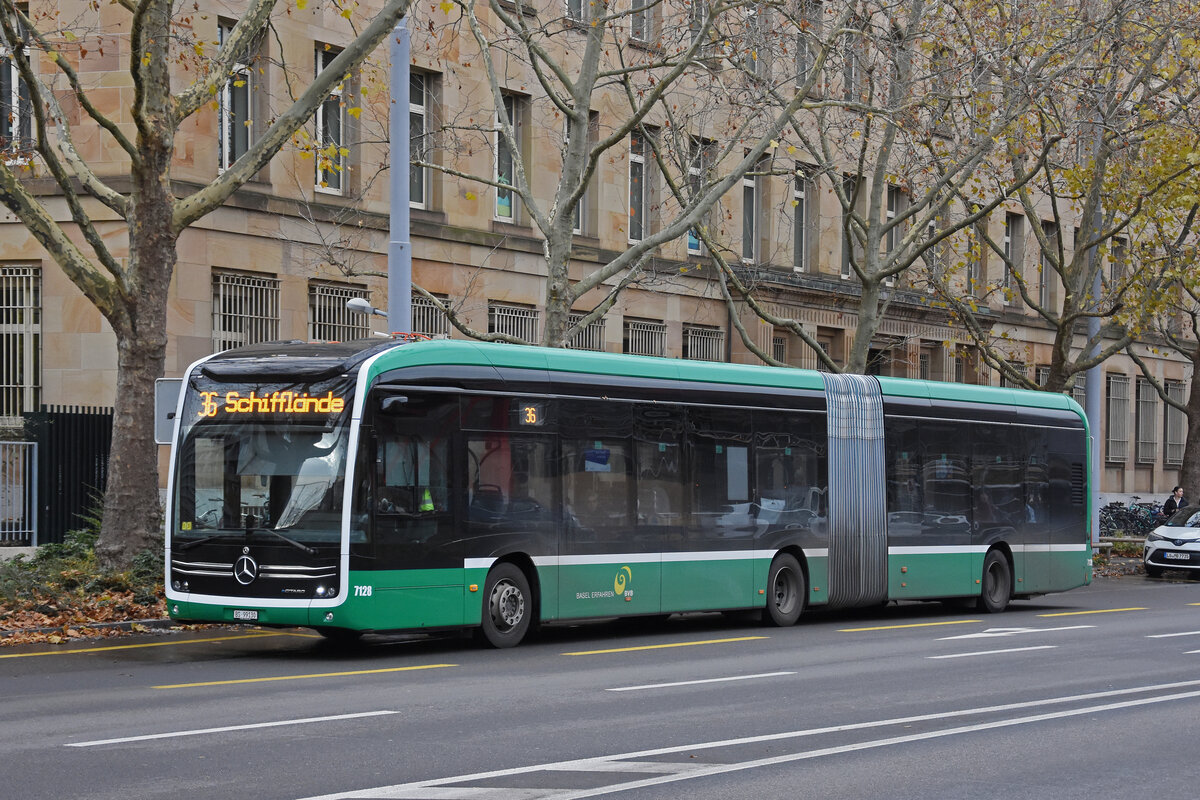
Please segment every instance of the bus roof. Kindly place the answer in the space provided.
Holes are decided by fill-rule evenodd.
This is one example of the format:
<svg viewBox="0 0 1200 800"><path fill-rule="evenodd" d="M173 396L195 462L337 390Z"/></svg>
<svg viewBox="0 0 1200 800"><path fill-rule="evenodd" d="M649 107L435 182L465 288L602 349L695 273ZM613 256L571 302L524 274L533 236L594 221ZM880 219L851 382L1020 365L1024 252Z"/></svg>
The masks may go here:
<svg viewBox="0 0 1200 800"><path fill-rule="evenodd" d="M370 382L384 372L418 366L453 365L541 370L553 372L637 377L714 384L746 385L823 391L821 372L810 370L605 353L590 351L462 340L441 339L417 341L383 351L371 364ZM911 398L1074 411L1082 418L1082 409L1067 395L1048 392L900 378L879 377L883 397Z"/></svg>

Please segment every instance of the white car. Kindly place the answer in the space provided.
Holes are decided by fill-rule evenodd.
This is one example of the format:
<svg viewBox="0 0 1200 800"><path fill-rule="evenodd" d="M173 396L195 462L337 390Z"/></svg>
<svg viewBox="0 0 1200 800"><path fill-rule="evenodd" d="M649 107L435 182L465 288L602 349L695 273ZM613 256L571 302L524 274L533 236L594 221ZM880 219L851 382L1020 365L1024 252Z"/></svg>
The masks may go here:
<svg viewBox="0 0 1200 800"><path fill-rule="evenodd" d="M1151 577L1158 577L1167 569L1180 569L1192 571L1192 577L1200 578L1200 507L1184 507L1147 535L1144 544L1143 560L1146 574Z"/></svg>

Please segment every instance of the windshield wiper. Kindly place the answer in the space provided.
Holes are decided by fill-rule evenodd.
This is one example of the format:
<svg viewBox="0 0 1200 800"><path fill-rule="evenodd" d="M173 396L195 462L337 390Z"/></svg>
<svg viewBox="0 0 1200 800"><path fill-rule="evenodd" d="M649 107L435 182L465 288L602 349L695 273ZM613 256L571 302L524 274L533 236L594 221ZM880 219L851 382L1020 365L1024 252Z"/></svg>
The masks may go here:
<svg viewBox="0 0 1200 800"><path fill-rule="evenodd" d="M318 551L315 549L284 535L276 530L271 528L259 527L253 528L245 528L246 534L261 532L267 533L304 552L309 555L316 555Z"/></svg>
<svg viewBox="0 0 1200 800"><path fill-rule="evenodd" d="M238 535L230 532L225 532L190 541L184 542L173 547L174 552L185 551L200 545L223 539Z"/></svg>

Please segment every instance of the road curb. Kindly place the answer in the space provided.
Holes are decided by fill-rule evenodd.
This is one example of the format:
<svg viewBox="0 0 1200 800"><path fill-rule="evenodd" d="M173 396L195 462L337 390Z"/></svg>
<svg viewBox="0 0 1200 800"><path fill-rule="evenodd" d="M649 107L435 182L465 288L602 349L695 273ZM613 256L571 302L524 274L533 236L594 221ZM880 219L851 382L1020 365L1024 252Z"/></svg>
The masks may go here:
<svg viewBox="0 0 1200 800"><path fill-rule="evenodd" d="M156 630L167 630L181 626L181 624L166 618L154 619L131 620L116 622L105 622L70 624L58 626L35 628L7 629L0 629L0 639L8 638L16 634L31 633L50 633L62 631L66 629L79 630L116 630L128 632L134 630L134 626Z"/></svg>

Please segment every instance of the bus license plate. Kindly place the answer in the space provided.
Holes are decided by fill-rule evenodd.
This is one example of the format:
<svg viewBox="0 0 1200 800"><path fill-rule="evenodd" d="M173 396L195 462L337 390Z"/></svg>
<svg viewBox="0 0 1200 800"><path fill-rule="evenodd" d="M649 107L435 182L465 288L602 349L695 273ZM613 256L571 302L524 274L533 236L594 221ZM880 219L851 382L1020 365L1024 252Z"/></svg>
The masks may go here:
<svg viewBox="0 0 1200 800"><path fill-rule="evenodd" d="M249 610L235 609L233 612L233 619L243 621L257 621L258 617L258 610Z"/></svg>
<svg viewBox="0 0 1200 800"><path fill-rule="evenodd" d="M1190 554L1186 553L1170 552L1163 553L1164 558L1173 560L1186 561L1190 561Z"/></svg>

